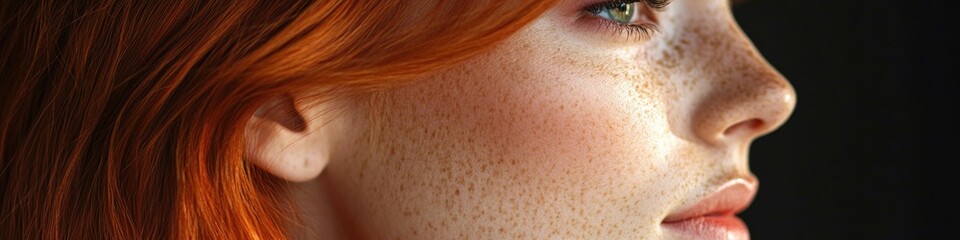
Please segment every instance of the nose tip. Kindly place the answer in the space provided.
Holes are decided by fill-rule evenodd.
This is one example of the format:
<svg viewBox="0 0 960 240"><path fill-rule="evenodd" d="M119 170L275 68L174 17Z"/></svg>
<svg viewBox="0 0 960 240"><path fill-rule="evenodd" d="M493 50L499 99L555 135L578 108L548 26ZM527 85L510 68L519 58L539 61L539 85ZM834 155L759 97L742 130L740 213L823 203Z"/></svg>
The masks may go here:
<svg viewBox="0 0 960 240"><path fill-rule="evenodd" d="M707 96L695 117L695 131L699 138L711 143L721 143L731 141L748 141L773 131L783 124L788 118L795 107L796 101L795 89L783 77L769 66L765 66L762 74L746 74L747 79L734 79L718 86Z"/></svg>
<svg viewBox="0 0 960 240"><path fill-rule="evenodd" d="M774 93L762 97L766 99L758 99L758 106L747 106L753 109L748 109L745 111L755 111L755 113L749 113L742 117L735 117L728 122L733 123L728 126L722 127L723 131L720 137L727 138L751 138L771 132L783 124L791 113L795 105L795 101L792 91L782 91L785 93ZM742 121L738 118L744 118Z"/></svg>

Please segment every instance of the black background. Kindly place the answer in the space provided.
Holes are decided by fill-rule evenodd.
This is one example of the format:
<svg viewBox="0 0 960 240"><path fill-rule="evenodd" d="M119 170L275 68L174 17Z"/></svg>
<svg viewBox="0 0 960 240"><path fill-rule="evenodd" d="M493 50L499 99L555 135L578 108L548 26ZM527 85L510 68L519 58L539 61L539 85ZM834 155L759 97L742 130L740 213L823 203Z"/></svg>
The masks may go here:
<svg viewBox="0 0 960 240"><path fill-rule="evenodd" d="M734 13L741 26L768 60L790 80L798 94L798 105L790 120L778 131L757 140L751 148L751 168L761 180L760 190L752 206L742 215L755 239L938 239L942 236L955 236L960 227L956 194L956 150L960 145L952 138L956 132L955 106L951 93L955 91L952 73L958 56L955 39L947 37L956 32L953 22L960 20L960 10L948 8L946 1L837 1L752 0L734 6Z"/></svg>

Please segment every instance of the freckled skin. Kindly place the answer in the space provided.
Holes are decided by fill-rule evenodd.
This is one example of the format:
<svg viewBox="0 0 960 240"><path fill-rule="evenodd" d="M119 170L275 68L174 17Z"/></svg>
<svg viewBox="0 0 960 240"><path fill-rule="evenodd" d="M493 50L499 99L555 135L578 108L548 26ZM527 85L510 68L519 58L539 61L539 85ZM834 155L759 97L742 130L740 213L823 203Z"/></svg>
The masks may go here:
<svg viewBox="0 0 960 240"><path fill-rule="evenodd" d="M794 107L794 89L770 67L737 27L724 0L676 0L658 16L662 30L648 40L632 41L616 40L579 23L573 13L580 11L579 6L557 7L491 51L413 83L363 98L371 103L349 110L344 128L355 128L358 138L341 145L318 180L325 193L300 205L327 204L338 211L318 218L341 224L349 238L390 239L468 239L473 238L654 239L677 238L659 226L665 216L702 198L728 179L752 176L746 163L749 142L783 123Z"/></svg>

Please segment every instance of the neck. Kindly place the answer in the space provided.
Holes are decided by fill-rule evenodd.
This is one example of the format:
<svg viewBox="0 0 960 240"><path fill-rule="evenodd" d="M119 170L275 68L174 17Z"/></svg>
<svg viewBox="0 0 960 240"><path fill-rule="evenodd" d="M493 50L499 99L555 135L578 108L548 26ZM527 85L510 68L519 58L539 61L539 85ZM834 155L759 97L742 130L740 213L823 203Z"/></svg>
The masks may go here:
<svg viewBox="0 0 960 240"><path fill-rule="evenodd" d="M325 174L318 177L304 182L295 183L291 183L288 196L296 205L299 211L301 222L288 227L289 236L293 239L346 239L347 235L341 223L339 215L330 196L331 190L325 180Z"/></svg>

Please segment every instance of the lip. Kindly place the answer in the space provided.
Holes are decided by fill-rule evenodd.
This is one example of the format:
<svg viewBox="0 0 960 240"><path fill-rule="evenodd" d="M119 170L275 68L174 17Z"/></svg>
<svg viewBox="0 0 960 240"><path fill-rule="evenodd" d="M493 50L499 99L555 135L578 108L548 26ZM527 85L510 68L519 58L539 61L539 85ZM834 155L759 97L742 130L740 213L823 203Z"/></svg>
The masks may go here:
<svg viewBox="0 0 960 240"><path fill-rule="evenodd" d="M749 239L749 233L744 222L735 215L746 209L752 201L757 191L758 183L755 178L739 178L724 183L715 191L695 204L670 214L662 221L661 225L668 230L685 237L699 239Z"/></svg>

